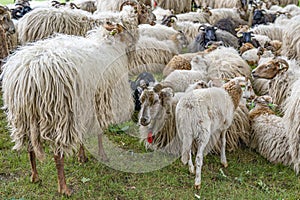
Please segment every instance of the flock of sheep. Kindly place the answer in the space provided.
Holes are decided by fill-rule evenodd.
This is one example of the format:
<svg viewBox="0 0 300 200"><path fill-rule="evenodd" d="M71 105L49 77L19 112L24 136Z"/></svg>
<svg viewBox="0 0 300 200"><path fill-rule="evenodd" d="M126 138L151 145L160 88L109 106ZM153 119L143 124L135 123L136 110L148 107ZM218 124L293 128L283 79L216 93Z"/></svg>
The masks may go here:
<svg viewBox="0 0 300 200"><path fill-rule="evenodd" d="M41 160L45 158L44 146L49 145L53 151L58 175L58 192L71 196L71 190L67 187L64 172L64 157L79 150L79 160L84 163L85 159L83 143L84 137L95 123L99 126L98 144L100 159L108 161L102 142L101 130L105 130L110 124L117 124L130 120L134 110L139 112L139 130L141 139L146 148L179 155L184 164L188 163L189 171L195 174L195 188L201 188L201 171L204 155L211 152L220 153L223 166L228 167L225 152L233 151L243 145L253 148L272 163L280 163L293 167L297 174L300 169L300 37L300 8L295 0L269 1L221 0L217 1L195 0L145 0L135 1L115 0L82 1L77 3L43 2L29 2L25 0L20 0L9 8L5 6L0 6L0 64L2 68L1 79L4 107L15 150L28 149L31 167L31 182L39 181L36 165L36 158ZM158 83L151 73L163 74L163 80ZM129 79L140 74L134 83ZM195 167L192 159L195 154Z"/></svg>

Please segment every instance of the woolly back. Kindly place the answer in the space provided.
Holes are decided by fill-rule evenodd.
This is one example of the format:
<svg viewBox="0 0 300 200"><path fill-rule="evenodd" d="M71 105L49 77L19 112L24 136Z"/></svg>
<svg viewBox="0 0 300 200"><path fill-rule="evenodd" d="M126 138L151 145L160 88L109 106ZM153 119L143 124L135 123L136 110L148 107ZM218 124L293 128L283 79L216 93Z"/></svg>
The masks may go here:
<svg viewBox="0 0 300 200"><path fill-rule="evenodd" d="M288 141L290 146L290 150L292 157L292 158L294 165L294 169L298 175L300 168L300 89L299 87L300 83L300 79L293 84L292 89L291 95L287 98L286 103L284 109L284 113L283 120L286 124L288 137Z"/></svg>
<svg viewBox="0 0 300 200"><path fill-rule="evenodd" d="M23 47L8 59L4 67L3 78L3 93L4 107L7 108L7 117L12 134L11 135L15 144L14 149L19 150L30 137L31 143L35 137L33 148L39 159L43 157L41 141L48 141L53 149L54 153L59 153L69 154L76 149L78 144L82 142L82 137L86 132L91 122L99 112L97 103L105 102L110 106L102 107L101 115L110 115L110 121L106 121L105 125L124 119L124 115L128 116L133 108L131 97L131 91L128 82L127 70L124 64L128 62L125 53L105 42L96 45L93 41L80 37L61 35L54 38L41 41ZM105 98L100 95L102 99L95 102L95 96L100 91L111 94ZM116 91L116 86L120 85L121 94ZM32 127L32 120L39 126ZM35 127L36 131L31 130ZM115 83L112 87L111 83ZM124 101L121 105L120 101Z"/></svg>
<svg viewBox="0 0 300 200"><path fill-rule="evenodd" d="M33 42L38 40L47 38L55 33L62 33L70 35L85 36L86 33L93 28L95 24L95 20L92 20L91 15L87 12L80 11L76 9L60 8L61 9L51 8L37 8L28 13L18 21L17 30L18 28L18 36L21 44L25 44L28 42Z"/></svg>
<svg viewBox="0 0 300 200"><path fill-rule="evenodd" d="M225 90L226 90L231 98L232 101L234 105L234 108L237 108L239 104L242 94L242 90L238 83L235 82L237 81L230 81L226 83L222 86Z"/></svg>
<svg viewBox="0 0 300 200"><path fill-rule="evenodd" d="M300 35L299 37L300 26L299 17L296 17L292 18L286 27L284 31L282 43L282 54L290 59L295 59L299 61L300 59L300 47L299 43Z"/></svg>

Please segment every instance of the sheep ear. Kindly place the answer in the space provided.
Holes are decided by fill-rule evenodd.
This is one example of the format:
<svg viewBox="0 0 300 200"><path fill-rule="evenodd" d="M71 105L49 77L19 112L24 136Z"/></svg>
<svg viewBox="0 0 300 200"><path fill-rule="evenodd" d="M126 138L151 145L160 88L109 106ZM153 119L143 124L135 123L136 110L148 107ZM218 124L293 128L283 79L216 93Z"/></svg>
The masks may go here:
<svg viewBox="0 0 300 200"><path fill-rule="evenodd" d="M281 72L282 71L287 71L289 67L289 65L287 61L283 59L279 58L277 58L276 60L275 58L275 63Z"/></svg>
<svg viewBox="0 0 300 200"><path fill-rule="evenodd" d="M159 93L163 88L162 84L158 83L156 84L155 84L153 88L154 92Z"/></svg>

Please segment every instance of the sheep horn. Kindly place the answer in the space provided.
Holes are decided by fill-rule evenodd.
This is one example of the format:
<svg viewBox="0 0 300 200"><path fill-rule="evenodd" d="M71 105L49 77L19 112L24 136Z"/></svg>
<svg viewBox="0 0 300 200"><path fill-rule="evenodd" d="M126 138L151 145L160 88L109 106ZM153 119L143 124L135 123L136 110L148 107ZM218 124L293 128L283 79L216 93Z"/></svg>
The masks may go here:
<svg viewBox="0 0 300 200"><path fill-rule="evenodd" d="M200 25L198 28L198 32L199 32L201 28L207 28L207 26L203 24L204 25Z"/></svg>
<svg viewBox="0 0 300 200"><path fill-rule="evenodd" d="M70 6L72 9L77 8L75 9L80 9L80 7L78 7L74 2L73 4L71 1Z"/></svg>
<svg viewBox="0 0 300 200"><path fill-rule="evenodd" d="M279 63L280 65L280 71L283 71L281 70L286 71L289 69L289 65L287 61L281 58L277 58L276 60L275 58L275 63ZM284 68L281 64L285 65L285 66Z"/></svg>
<svg viewBox="0 0 300 200"><path fill-rule="evenodd" d="M120 5L120 9L118 10L122 11L124 6L127 5L133 6L133 7L137 5L137 3L130 1L126 1L124 2Z"/></svg>

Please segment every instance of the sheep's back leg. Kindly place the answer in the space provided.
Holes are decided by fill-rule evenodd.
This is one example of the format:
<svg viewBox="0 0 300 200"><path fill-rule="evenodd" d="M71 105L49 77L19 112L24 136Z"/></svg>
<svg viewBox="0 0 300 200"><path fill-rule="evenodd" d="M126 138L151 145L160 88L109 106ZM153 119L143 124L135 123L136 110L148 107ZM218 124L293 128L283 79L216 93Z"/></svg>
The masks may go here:
<svg viewBox="0 0 300 200"><path fill-rule="evenodd" d="M221 162L225 168L228 167L227 159L226 158L226 152L225 154L226 148L226 131L227 130L221 132Z"/></svg>
<svg viewBox="0 0 300 200"><path fill-rule="evenodd" d="M29 143L28 150L28 154L30 162L31 168L31 176L30 181L33 183L35 183L39 181L38 172L37 173L36 162L36 157L34 151L33 151L31 146Z"/></svg>
<svg viewBox="0 0 300 200"><path fill-rule="evenodd" d="M98 134L98 143L99 153L101 160L106 162L109 161L109 160L105 152L103 147L102 134Z"/></svg>
<svg viewBox="0 0 300 200"><path fill-rule="evenodd" d="M210 135L207 131L207 133L201 134L199 138L197 138L197 140L198 148L196 157L195 161L196 165L196 170L195 185L195 189L200 189L201 187L201 172L203 163L204 151L204 150L208 143L209 141Z"/></svg>
<svg viewBox="0 0 300 200"><path fill-rule="evenodd" d="M189 155L189 162L188 160L189 169L190 173L195 174L195 168L193 164L192 157L192 150L190 150Z"/></svg>
<svg viewBox="0 0 300 200"><path fill-rule="evenodd" d="M85 151L83 146L81 143L80 148L78 154L78 160L80 163L84 163L88 161L88 159L85 153Z"/></svg>
<svg viewBox="0 0 300 200"><path fill-rule="evenodd" d="M64 171L64 156L61 156L59 152L58 155L54 155L55 162L57 171L58 179L58 192L62 194L64 194L68 196L71 196L71 190L67 187L66 182Z"/></svg>

